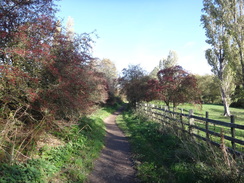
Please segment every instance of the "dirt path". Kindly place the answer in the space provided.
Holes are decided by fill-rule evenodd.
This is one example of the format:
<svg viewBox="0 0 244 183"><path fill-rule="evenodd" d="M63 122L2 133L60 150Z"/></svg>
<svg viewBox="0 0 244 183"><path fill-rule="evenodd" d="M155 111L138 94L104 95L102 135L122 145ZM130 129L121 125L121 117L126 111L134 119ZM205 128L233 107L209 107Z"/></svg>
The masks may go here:
<svg viewBox="0 0 244 183"><path fill-rule="evenodd" d="M107 134L106 136L105 147L102 151L99 159L96 160L94 169L88 179L87 183L133 183L137 182L135 178L135 172L132 162L130 158L130 151L129 144L126 138L122 132L117 126L115 122L117 116L121 112L116 112L104 120L106 127Z"/></svg>

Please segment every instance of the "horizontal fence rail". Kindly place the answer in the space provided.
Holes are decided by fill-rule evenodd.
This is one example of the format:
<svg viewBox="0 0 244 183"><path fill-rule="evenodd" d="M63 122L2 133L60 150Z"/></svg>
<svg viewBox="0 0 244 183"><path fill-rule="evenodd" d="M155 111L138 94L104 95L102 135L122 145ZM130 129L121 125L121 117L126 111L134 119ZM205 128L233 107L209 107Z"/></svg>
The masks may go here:
<svg viewBox="0 0 244 183"><path fill-rule="evenodd" d="M176 109L170 110L165 106L157 106L152 104L142 103L137 103L136 107L137 111L139 111L145 114L150 118L164 124L170 125L177 129L178 129L188 134L215 146L220 147L225 147L227 151L234 155L232 157L239 156L244 156L244 125L236 124L235 123L234 115L230 117L230 123L211 119L208 118L208 112L206 112L205 117L201 117L194 115L193 110L188 111L181 109L181 112L175 112Z"/></svg>

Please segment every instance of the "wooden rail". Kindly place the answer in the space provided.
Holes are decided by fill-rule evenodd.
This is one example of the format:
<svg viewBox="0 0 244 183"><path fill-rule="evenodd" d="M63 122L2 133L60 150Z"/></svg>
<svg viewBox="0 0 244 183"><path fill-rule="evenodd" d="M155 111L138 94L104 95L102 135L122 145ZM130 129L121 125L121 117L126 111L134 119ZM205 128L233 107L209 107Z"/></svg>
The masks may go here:
<svg viewBox="0 0 244 183"><path fill-rule="evenodd" d="M157 106L151 104L139 103L136 105L136 109L146 114L150 118L158 121L168 125L172 125L175 129L176 128L197 138L205 141L210 144L214 145L221 148L221 142L225 141L225 146L228 151L233 154L233 157L238 156L244 156L244 125L235 124L234 116L230 116L230 123L211 119L208 118L208 112L206 112L205 118L194 115L192 110L188 110L188 114L182 112L187 110L182 109L181 112L177 112L168 110L167 107ZM224 132L229 131L229 134ZM238 136L237 137L236 132L238 132ZM217 128L220 130L216 131L216 129ZM226 141L231 143L226 143Z"/></svg>

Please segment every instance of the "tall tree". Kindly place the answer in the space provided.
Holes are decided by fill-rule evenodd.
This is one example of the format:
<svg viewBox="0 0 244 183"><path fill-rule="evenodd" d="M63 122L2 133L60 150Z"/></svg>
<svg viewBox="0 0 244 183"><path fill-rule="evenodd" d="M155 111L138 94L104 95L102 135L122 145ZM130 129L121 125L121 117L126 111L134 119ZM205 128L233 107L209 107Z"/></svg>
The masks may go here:
<svg viewBox="0 0 244 183"><path fill-rule="evenodd" d="M224 115L229 117L230 113L229 106L230 98L230 94L232 78L232 73L229 66L231 59L229 55L230 51L231 40L231 36L228 34L228 30L225 25L224 21L225 17L226 3L228 3L228 0L204 0L203 3L204 7L202 12L206 13L202 15L201 20L206 31L207 38L206 42L211 45L211 49L206 50L205 56L209 64L212 68L212 72L218 77L219 81L219 85L221 93L223 105L224 105Z"/></svg>
<svg viewBox="0 0 244 183"><path fill-rule="evenodd" d="M162 58L164 59L160 60L158 66L156 66L150 74L149 74L151 78L155 78L155 79L157 78L157 74L160 70L175 66L177 65L178 57L176 52L171 50L170 50L168 55L167 58Z"/></svg>
<svg viewBox="0 0 244 183"><path fill-rule="evenodd" d="M159 67L161 68L159 69L164 69L176 66L177 65L178 57L176 52L171 50L170 50L168 55L166 59L163 59L160 63Z"/></svg>
<svg viewBox="0 0 244 183"><path fill-rule="evenodd" d="M107 82L109 95L109 100L108 102L112 104L112 103L116 101L114 101L117 90L118 79L118 75L116 67L114 63L109 59L105 58L106 59L98 60L97 63L96 67L97 71L103 73L104 76Z"/></svg>
<svg viewBox="0 0 244 183"><path fill-rule="evenodd" d="M225 1L226 9L225 14L224 23L226 27L228 30L228 34L232 36L231 47L230 55L231 61L231 65L232 69L235 74L235 79L236 87L235 94L233 98L237 103L240 107L244 105L243 99L244 93L244 0L230 0L226 2Z"/></svg>
<svg viewBox="0 0 244 183"><path fill-rule="evenodd" d="M66 28L67 32L66 30L67 37L71 40L73 40L74 36L74 19L73 18L69 16L66 24Z"/></svg>
<svg viewBox="0 0 244 183"><path fill-rule="evenodd" d="M232 44L231 57L236 59L232 59L232 65L234 68L235 73L236 71L238 82L238 84L242 85L242 88L244 88L244 0L232 0L226 1L228 0L223 0L226 7L225 9L226 9L224 16L224 22L225 26L228 30L229 35L233 36L232 37Z"/></svg>

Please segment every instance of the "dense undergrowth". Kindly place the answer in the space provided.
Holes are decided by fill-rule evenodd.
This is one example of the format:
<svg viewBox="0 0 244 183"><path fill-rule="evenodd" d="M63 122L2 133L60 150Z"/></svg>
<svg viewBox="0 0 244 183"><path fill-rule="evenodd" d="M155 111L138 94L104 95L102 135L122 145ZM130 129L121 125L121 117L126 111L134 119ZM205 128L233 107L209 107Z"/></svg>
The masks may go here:
<svg viewBox="0 0 244 183"><path fill-rule="evenodd" d="M57 147L53 148L49 148L48 144L40 149L37 155L38 158L29 159L26 163L16 163L12 165L6 164L0 164L0 183L11 182L32 182L30 183L38 182L84 182L92 168L94 159L98 157L100 151L103 146L103 142L105 134L105 127L103 121L103 119L113 112L115 108L102 108L93 114L87 117L82 117L77 124L70 127L65 130L65 133L56 131L52 134L57 137L64 142L64 145Z"/></svg>
<svg viewBox="0 0 244 183"><path fill-rule="evenodd" d="M215 147L210 147L197 141L196 139L193 139L177 132L168 126L164 126L158 123L150 121L147 119L130 111L131 112L126 112L118 118L117 123L125 132L129 138L132 145L133 156L138 172L138 177L142 182L175 183L195 183L226 182L239 183L244 182L243 167L243 160L237 159L235 162L230 155L227 155Z"/></svg>

